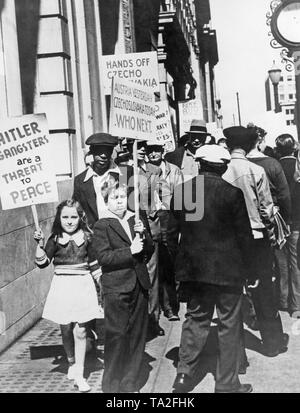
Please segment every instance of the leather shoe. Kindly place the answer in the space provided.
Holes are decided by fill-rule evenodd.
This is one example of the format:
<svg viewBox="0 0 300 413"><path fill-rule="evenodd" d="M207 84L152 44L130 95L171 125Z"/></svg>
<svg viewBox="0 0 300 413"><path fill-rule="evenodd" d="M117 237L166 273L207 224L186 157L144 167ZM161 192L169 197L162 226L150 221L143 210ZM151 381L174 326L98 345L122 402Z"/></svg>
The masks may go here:
<svg viewBox="0 0 300 413"><path fill-rule="evenodd" d="M173 386L173 393L187 393L193 389L191 378L187 375L183 373L179 373L181 374L177 374Z"/></svg>
<svg viewBox="0 0 300 413"><path fill-rule="evenodd" d="M278 348L274 350L265 351L264 354L265 355L268 357L275 357L279 355L280 354L285 353L288 349L289 339L289 335L286 333L284 333L282 338L282 342L279 348Z"/></svg>
<svg viewBox="0 0 300 413"><path fill-rule="evenodd" d="M241 384L240 387L231 391L227 391L217 390L216 388L215 393L249 393L253 392L253 388L251 384Z"/></svg>

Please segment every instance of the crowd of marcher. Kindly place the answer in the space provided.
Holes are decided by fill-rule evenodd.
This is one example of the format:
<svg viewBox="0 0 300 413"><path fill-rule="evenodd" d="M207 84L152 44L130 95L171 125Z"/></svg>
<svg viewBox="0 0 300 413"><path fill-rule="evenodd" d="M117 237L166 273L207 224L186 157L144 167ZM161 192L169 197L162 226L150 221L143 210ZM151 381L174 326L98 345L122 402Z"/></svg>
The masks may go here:
<svg viewBox="0 0 300 413"><path fill-rule="evenodd" d="M279 310L289 312L292 318L300 318L300 276L299 263L300 195L300 157L295 140L288 134L278 136L274 150L266 146L264 130L252 124L224 129L224 137L218 141L208 132L204 121L194 120L174 152L164 154L164 146L159 140L137 141L138 195L134 190L133 141L120 144L118 138L105 133L97 133L87 139L91 161L84 172L75 177L73 197L58 206L51 234L47 242L41 229L35 232L34 238L37 242L36 263L41 269L54 263L54 276L42 316L59 324L69 365L68 376L83 393L91 390L83 374L87 339L93 330L96 335L104 334L104 370L102 386L104 393L139 392L141 385L139 380L147 338L166 334L160 324L161 312L170 322L179 320L180 301L186 302L186 313L182 328L177 374L173 386L173 393L186 393L193 389L200 356L206 342L215 310L218 317L218 352L215 393L248 393L252 391L252 384L240 384L239 377L249 366L245 349L244 323L260 332L262 351L267 357L274 357L288 350L289 337L283 330ZM104 332L98 332L95 319L104 318ZM139 201L139 210L135 210L137 197Z"/></svg>

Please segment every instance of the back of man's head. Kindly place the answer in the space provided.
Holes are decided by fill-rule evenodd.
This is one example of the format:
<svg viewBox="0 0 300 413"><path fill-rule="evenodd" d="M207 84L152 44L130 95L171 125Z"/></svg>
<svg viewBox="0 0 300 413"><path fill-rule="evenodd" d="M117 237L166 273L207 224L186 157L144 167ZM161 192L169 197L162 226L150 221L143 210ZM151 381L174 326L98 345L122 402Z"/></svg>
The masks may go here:
<svg viewBox="0 0 300 413"><path fill-rule="evenodd" d="M256 144L259 137L255 129L253 128L246 128L242 126L233 126L235 127L230 127L223 130L223 133L227 140L227 145L230 150L231 151L235 149L242 149L248 153L254 148Z"/></svg>
<svg viewBox="0 0 300 413"><path fill-rule="evenodd" d="M293 155L295 151L295 141L291 134L282 134L276 138L276 150L277 152L281 157Z"/></svg>

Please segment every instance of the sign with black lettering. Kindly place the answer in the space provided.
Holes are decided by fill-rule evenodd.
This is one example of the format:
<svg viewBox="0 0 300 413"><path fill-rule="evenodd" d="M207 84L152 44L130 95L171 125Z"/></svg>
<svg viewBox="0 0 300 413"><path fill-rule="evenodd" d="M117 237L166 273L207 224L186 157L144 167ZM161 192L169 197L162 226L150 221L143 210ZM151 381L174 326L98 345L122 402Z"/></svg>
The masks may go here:
<svg viewBox="0 0 300 413"><path fill-rule="evenodd" d="M195 99L187 102L179 102L178 107L179 107L180 129L180 136L182 136L188 131L189 131L191 123L193 119L201 119L202 117L203 111L203 107L202 103L200 99Z"/></svg>
<svg viewBox="0 0 300 413"><path fill-rule="evenodd" d="M141 86L151 88L155 92L159 92L160 88L159 79L157 53L155 52L145 52L141 53L136 53L120 55L121 54L102 56L100 61L101 69L101 76L104 93L111 96L112 79L115 77L127 81L132 81Z"/></svg>
<svg viewBox="0 0 300 413"><path fill-rule="evenodd" d="M154 93L149 89L134 83L115 78L113 81L111 101L110 128L110 134L117 136L145 140L153 139L155 137L156 127Z"/></svg>
<svg viewBox="0 0 300 413"><path fill-rule="evenodd" d="M53 166L53 158L54 149L49 134L47 122L45 114L37 114L35 115L27 115L20 117L1 119L0 134L0 194L3 211L42 203L58 202L58 195L56 178Z"/></svg>
<svg viewBox="0 0 300 413"><path fill-rule="evenodd" d="M171 122L169 110L169 106L167 101L163 101L159 102L156 102L156 140L164 144L165 152L171 152L175 150L175 142Z"/></svg>

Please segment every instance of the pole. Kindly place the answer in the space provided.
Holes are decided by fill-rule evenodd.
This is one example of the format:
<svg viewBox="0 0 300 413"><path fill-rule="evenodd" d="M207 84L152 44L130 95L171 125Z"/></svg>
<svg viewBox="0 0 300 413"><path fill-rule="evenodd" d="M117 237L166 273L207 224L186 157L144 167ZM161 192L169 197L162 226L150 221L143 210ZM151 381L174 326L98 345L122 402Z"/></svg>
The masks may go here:
<svg viewBox="0 0 300 413"><path fill-rule="evenodd" d="M300 72L298 67L298 71L297 68L296 63L295 65L295 69L296 69L295 73L296 73L295 77L296 85L296 96L295 115L295 122L297 127L298 137L298 142L300 142Z"/></svg>
<svg viewBox="0 0 300 413"><path fill-rule="evenodd" d="M133 148L134 174L134 196L135 214L135 218L136 222L139 221L140 217L139 212L139 191L138 176L139 178L138 169L137 150L137 141L135 138Z"/></svg>
<svg viewBox="0 0 300 413"><path fill-rule="evenodd" d="M275 113L277 113L281 112L281 107L279 103L278 88L278 84L274 84L274 90L275 106Z"/></svg>
<svg viewBox="0 0 300 413"><path fill-rule="evenodd" d="M239 94L238 92L236 93L237 99L238 114L239 120L239 126L241 126L241 118L240 105Z"/></svg>
<svg viewBox="0 0 300 413"><path fill-rule="evenodd" d="M40 229L39 225L38 216L37 212L36 205L31 205L31 208L34 220L35 227L37 231Z"/></svg>

